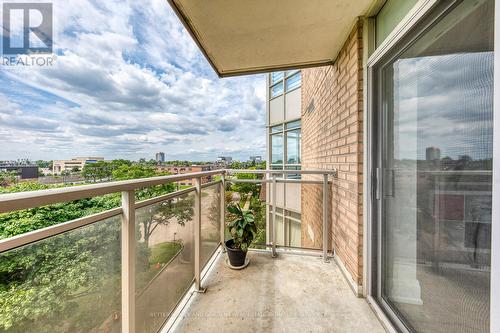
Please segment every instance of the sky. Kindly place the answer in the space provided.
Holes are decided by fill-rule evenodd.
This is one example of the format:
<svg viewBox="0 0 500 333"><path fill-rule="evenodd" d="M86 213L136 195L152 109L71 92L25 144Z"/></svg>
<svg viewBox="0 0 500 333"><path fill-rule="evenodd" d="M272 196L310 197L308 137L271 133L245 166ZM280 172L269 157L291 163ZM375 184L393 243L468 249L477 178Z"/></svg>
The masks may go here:
<svg viewBox="0 0 500 333"><path fill-rule="evenodd" d="M154 154L159 151L165 152L167 160L184 159L198 161L211 161L222 155L244 160L253 155L265 156L265 76L261 75L219 79L165 0L105 1L75 0L58 0L53 2L54 49L57 59L52 67L8 67L0 65L0 160L12 160L26 158L33 160L67 159L78 156L101 156L107 159L123 158L133 160L154 158Z"/></svg>

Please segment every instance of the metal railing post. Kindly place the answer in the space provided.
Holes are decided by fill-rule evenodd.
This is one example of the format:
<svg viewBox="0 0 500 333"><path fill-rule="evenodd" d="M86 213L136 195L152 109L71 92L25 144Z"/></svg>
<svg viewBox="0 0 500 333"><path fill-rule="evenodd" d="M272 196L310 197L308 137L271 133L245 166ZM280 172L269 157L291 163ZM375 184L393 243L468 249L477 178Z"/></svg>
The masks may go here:
<svg viewBox="0 0 500 333"><path fill-rule="evenodd" d="M328 255L328 205L329 201L328 178L328 174L324 174L323 177L323 217L322 221L323 237L323 259L325 263L329 262Z"/></svg>
<svg viewBox="0 0 500 333"><path fill-rule="evenodd" d="M135 332L135 266L136 250L135 227L135 190L130 191L124 191L121 198L122 204L121 252L122 265L121 272L122 304L122 333L131 333Z"/></svg>
<svg viewBox="0 0 500 333"><path fill-rule="evenodd" d="M223 253L224 252L226 252L225 245L225 211L226 207L225 198L225 176L223 173L221 177L220 206L220 240Z"/></svg>
<svg viewBox="0 0 500 333"><path fill-rule="evenodd" d="M206 291L201 287L201 197L202 199L201 190L201 178L198 176L195 180L195 199L194 238L194 258L195 288L197 292L202 292Z"/></svg>
<svg viewBox="0 0 500 333"><path fill-rule="evenodd" d="M271 188L272 195L272 219L270 227L269 225L270 235L272 254L272 258L277 257L276 246L276 234L275 236L276 230L275 224L276 218L276 207L277 195L276 184L277 186L276 174L272 174L272 190Z"/></svg>

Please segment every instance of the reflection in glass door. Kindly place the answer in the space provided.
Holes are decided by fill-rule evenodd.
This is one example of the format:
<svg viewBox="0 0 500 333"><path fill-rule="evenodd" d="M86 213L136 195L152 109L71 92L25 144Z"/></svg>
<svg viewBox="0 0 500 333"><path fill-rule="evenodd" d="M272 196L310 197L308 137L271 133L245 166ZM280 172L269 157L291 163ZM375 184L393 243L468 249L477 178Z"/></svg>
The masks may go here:
<svg viewBox="0 0 500 333"><path fill-rule="evenodd" d="M489 332L490 259L493 122L493 0L462 1L442 16L403 49L396 46L394 50L376 70L379 84L379 128L381 132L379 153L381 182L379 234L380 262L378 269L378 299L382 306L410 331L423 332Z"/></svg>

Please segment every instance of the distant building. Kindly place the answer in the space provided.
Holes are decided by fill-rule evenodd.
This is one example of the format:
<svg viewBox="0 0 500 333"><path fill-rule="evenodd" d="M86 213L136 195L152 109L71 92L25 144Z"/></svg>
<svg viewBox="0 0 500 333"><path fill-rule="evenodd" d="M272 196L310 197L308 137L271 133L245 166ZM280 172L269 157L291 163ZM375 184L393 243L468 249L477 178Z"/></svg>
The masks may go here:
<svg viewBox="0 0 500 333"><path fill-rule="evenodd" d="M223 156L219 156L216 162L217 164L222 165L226 165L226 166L231 164L233 159L231 158L233 157Z"/></svg>
<svg viewBox="0 0 500 333"><path fill-rule="evenodd" d="M53 172L51 168L47 168L43 167L45 168L39 168L39 169L42 175L43 174L45 176L52 175L52 171Z"/></svg>
<svg viewBox="0 0 500 333"><path fill-rule="evenodd" d="M156 162L161 163L165 162L165 153L163 152L157 152L155 156Z"/></svg>
<svg viewBox="0 0 500 333"><path fill-rule="evenodd" d="M52 171L54 175L60 174L66 170L70 171L77 167L80 171L87 164L95 163L99 161L103 161L105 159L102 157L77 157L70 160L53 160L53 167Z"/></svg>
<svg viewBox="0 0 500 333"><path fill-rule="evenodd" d="M206 164L204 165L180 166L167 165L165 166L157 166L156 169L158 171L168 172L174 175L181 174L201 172L214 170L220 168L216 165L212 164ZM194 179L186 179L177 183L180 185L188 185L192 186L196 183ZM213 176L202 177L202 183L206 183L213 180Z"/></svg>
<svg viewBox="0 0 500 333"><path fill-rule="evenodd" d="M435 147L429 147L427 148L426 149L426 159L427 161L431 161L440 160L441 153L439 148Z"/></svg>
<svg viewBox="0 0 500 333"><path fill-rule="evenodd" d="M250 156L249 159L250 162L257 163L261 163L262 161L262 157L260 156Z"/></svg>
<svg viewBox="0 0 500 333"><path fill-rule="evenodd" d="M7 164L4 164L0 165L0 172L15 172L19 178L20 179L34 179L38 178L38 166L34 165L27 165Z"/></svg>

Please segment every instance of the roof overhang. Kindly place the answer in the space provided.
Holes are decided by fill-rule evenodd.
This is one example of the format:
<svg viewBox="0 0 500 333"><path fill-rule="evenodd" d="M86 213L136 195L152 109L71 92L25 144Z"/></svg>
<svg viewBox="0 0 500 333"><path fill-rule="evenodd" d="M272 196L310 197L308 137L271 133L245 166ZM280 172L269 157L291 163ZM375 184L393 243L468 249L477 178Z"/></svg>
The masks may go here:
<svg viewBox="0 0 500 333"><path fill-rule="evenodd" d="M363 16L373 9L374 0L168 0L175 12L196 42L216 72L221 77L330 64L334 61L337 55L359 16Z"/></svg>

